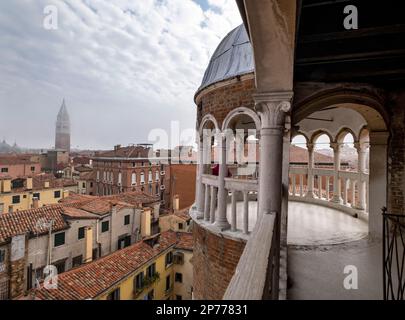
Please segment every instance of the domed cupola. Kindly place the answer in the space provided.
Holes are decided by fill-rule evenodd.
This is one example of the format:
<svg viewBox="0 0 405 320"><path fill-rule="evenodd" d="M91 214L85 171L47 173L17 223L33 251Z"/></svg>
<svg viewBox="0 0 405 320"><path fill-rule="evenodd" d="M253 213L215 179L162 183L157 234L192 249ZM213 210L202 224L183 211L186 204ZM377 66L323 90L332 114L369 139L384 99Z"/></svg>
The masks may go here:
<svg viewBox="0 0 405 320"><path fill-rule="evenodd" d="M222 41L217 48L211 59L207 69L206 70L200 87L198 92L211 85L218 82L230 79L234 77L254 72L254 64L253 51L244 25L242 24L230 32Z"/></svg>

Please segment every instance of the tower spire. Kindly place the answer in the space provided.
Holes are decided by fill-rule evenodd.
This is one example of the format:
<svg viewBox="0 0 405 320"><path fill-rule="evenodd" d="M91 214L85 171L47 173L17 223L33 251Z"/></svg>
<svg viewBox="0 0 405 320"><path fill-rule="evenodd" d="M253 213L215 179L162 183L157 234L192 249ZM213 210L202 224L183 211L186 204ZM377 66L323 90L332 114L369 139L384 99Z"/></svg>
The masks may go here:
<svg viewBox="0 0 405 320"><path fill-rule="evenodd" d="M62 104L58 113L57 117L55 135L55 149L61 149L63 150L70 151L70 120L65 101L65 98L63 98Z"/></svg>

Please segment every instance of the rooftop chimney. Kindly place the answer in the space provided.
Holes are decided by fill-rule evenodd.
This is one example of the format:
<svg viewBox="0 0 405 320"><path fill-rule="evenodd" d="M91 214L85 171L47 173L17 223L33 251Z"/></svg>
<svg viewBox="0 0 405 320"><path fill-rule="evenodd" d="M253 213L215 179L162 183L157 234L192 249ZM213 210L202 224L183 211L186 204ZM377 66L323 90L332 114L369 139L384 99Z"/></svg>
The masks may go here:
<svg viewBox="0 0 405 320"><path fill-rule="evenodd" d="M120 149L121 147L121 145L119 144L114 146L114 151L116 151Z"/></svg>

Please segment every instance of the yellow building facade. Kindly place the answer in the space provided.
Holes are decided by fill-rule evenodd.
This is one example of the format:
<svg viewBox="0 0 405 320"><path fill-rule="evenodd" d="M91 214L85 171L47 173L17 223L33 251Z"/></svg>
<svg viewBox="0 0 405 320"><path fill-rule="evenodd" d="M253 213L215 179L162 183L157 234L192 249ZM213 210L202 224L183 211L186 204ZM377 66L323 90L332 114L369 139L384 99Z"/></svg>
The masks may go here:
<svg viewBox="0 0 405 320"><path fill-rule="evenodd" d="M46 205L57 204L62 199L68 196L70 191L76 190L77 186L61 187L56 187L50 182L44 183L42 188L34 187L33 185L32 178L29 178L24 182L24 186L20 188L12 188L11 180L4 179L0 181L0 214L3 213L30 209L40 207Z"/></svg>

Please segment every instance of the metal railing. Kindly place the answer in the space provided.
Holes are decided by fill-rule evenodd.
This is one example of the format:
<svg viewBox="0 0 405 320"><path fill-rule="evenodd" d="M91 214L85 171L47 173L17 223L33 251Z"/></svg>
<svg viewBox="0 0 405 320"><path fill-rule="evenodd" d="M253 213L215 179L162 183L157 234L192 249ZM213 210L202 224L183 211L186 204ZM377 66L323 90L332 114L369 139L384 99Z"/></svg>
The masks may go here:
<svg viewBox="0 0 405 320"><path fill-rule="evenodd" d="M387 209L383 207L383 280L384 300L404 300L405 294L405 215L387 214Z"/></svg>

